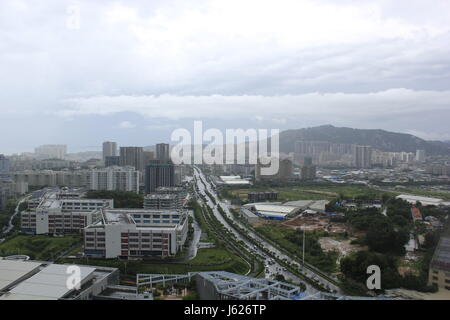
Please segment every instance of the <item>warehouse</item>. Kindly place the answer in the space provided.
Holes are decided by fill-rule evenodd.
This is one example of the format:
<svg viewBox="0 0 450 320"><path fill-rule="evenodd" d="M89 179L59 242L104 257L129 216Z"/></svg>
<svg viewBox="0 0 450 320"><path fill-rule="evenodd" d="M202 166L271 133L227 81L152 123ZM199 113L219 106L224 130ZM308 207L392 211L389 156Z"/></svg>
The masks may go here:
<svg viewBox="0 0 450 320"><path fill-rule="evenodd" d="M283 220L294 215L299 212L300 208L296 207L270 203L271 204L263 203L253 203L244 205L245 208L262 217L268 219Z"/></svg>

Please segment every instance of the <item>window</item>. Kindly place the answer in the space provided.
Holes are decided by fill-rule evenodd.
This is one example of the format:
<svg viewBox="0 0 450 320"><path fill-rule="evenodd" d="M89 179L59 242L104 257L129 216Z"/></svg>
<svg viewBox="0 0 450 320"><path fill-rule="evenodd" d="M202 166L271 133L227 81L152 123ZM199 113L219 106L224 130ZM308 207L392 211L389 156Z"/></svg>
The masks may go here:
<svg viewBox="0 0 450 320"><path fill-rule="evenodd" d="M438 277L437 276L433 276L432 279L437 281L438 279Z"/></svg>

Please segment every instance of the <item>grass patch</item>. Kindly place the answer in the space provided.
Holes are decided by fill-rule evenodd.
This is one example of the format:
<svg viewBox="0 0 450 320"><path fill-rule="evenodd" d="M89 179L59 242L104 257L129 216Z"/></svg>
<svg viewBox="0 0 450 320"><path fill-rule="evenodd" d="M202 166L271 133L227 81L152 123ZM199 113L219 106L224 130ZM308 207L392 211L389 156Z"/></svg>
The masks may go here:
<svg viewBox="0 0 450 320"><path fill-rule="evenodd" d="M181 274L198 271L227 271L240 274L244 273L249 269L244 260L230 253L226 250L222 248L203 248L198 250L197 256L194 259L184 262L165 263L160 261L140 260L133 261L131 260L128 261L116 259L66 259L62 259L62 263L86 264L91 265L114 267L119 268L122 275L134 275L138 273L166 273Z"/></svg>
<svg viewBox="0 0 450 320"><path fill-rule="evenodd" d="M69 249L73 245L81 241L81 237L77 235L66 236L62 238L52 237L44 235L19 235L0 244L0 256L5 256L9 255L22 254L27 255L36 260L51 260L56 257L65 250Z"/></svg>
<svg viewBox="0 0 450 320"><path fill-rule="evenodd" d="M297 200L330 200L335 198L340 195L344 198L355 198L363 196L373 199L380 199L385 194L393 195L396 194L383 191L376 190L366 186L358 185L338 185L330 183L299 183L291 186L280 186L272 187L258 186L248 189L229 189L226 194L231 195L231 198L238 198L243 201L247 201L247 194L250 192L262 192L269 191L278 192L278 197L277 201L281 202Z"/></svg>

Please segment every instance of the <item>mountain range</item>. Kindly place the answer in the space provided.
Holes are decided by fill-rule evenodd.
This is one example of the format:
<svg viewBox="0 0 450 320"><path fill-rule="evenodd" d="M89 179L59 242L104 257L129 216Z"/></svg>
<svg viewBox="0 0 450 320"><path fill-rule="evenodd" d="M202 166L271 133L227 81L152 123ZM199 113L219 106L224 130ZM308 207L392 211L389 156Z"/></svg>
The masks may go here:
<svg viewBox="0 0 450 320"><path fill-rule="evenodd" d="M384 152L416 152L417 149L424 149L427 155L450 155L450 145L448 142L434 141L427 141L411 134L399 133L391 132L379 129L356 129L344 127L337 127L330 125L324 125L315 127L288 130L280 132L280 151L285 153L294 152L294 147L295 141L301 140L310 141L323 141L335 143L350 144L369 145Z"/></svg>

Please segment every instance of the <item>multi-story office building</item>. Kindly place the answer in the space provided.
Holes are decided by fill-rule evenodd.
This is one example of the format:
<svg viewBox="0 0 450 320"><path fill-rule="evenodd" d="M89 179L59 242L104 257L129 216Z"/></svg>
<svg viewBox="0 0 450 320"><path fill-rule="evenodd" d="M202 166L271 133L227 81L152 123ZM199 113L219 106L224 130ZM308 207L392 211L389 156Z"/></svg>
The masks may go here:
<svg viewBox="0 0 450 320"><path fill-rule="evenodd" d="M107 258L126 257L159 256L166 257L175 255L182 248L187 238L188 226L187 212L175 210L120 209L100 209L95 213L99 220L84 229L84 251L86 255L96 257Z"/></svg>
<svg viewBox="0 0 450 320"><path fill-rule="evenodd" d="M103 208L113 208L113 199L90 199L82 198L82 194L77 192L73 193L69 193L56 190L48 190L37 194L37 198L31 199L28 203L29 205L27 210L21 212L21 228L23 232L35 234L59 234L79 232L85 227L93 223L96 219L95 215L98 209Z"/></svg>
<svg viewBox="0 0 450 320"><path fill-rule="evenodd" d="M143 172L144 168L144 163L143 148L141 147L120 147L120 166L130 166L134 167L137 171Z"/></svg>
<svg viewBox="0 0 450 320"><path fill-rule="evenodd" d="M117 156L117 143L115 142L105 141L107 142L103 142L103 159L105 162L106 157L113 156Z"/></svg>
<svg viewBox="0 0 450 320"><path fill-rule="evenodd" d="M35 153L38 158L45 159L64 159L67 153L67 146L65 145L43 145L36 148L35 149Z"/></svg>
<svg viewBox="0 0 450 320"><path fill-rule="evenodd" d="M429 285L436 285L440 291L446 292L450 298L450 236L442 236L436 248L432 259L430 264L428 282Z"/></svg>
<svg viewBox="0 0 450 320"><path fill-rule="evenodd" d="M105 159L105 167L116 166L120 166L120 156L106 156Z"/></svg>
<svg viewBox="0 0 450 320"><path fill-rule="evenodd" d="M152 193L145 196L144 201L144 208L147 209L181 209L183 205L183 200L179 194L173 193L166 193L168 194L160 193Z"/></svg>
<svg viewBox="0 0 450 320"><path fill-rule="evenodd" d="M169 144L161 143L156 145L156 160L158 160L164 162L168 162L170 159L170 148Z"/></svg>
<svg viewBox="0 0 450 320"><path fill-rule="evenodd" d="M170 162L164 163L156 160L151 162L146 166L145 175L145 192L148 193L154 192L159 187L171 187L175 186L175 178L174 165Z"/></svg>
<svg viewBox="0 0 450 320"><path fill-rule="evenodd" d="M133 167L123 167L114 166L103 169L95 169L91 170L88 174L88 183L87 187L91 190L113 190L130 191L138 193L139 191L139 172Z"/></svg>
<svg viewBox="0 0 450 320"><path fill-rule="evenodd" d="M370 168L371 166L372 148L369 146L358 145L354 145L353 148L353 154L354 166L358 168Z"/></svg>

